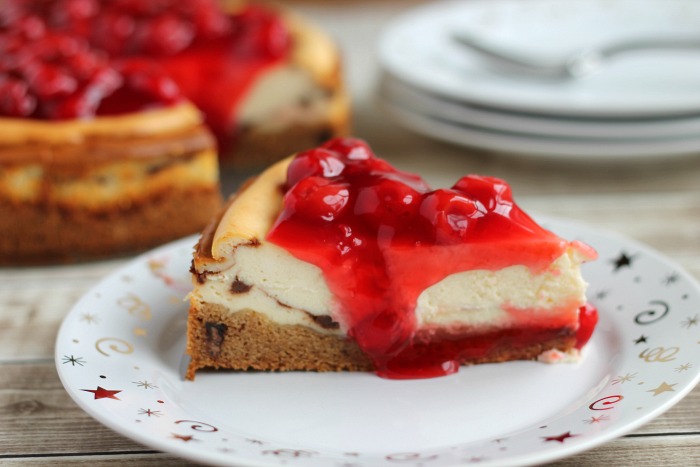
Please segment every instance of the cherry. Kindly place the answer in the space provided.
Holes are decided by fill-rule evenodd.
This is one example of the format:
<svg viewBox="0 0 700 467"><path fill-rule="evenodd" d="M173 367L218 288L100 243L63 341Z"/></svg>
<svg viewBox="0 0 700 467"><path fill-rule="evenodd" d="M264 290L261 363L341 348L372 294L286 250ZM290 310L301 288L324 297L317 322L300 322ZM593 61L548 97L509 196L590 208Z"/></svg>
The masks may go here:
<svg viewBox="0 0 700 467"><path fill-rule="evenodd" d="M28 86L23 82L19 80L11 78L6 78L0 81L0 114L12 117L25 117L31 115L36 106L36 99L28 93Z"/></svg>
<svg viewBox="0 0 700 467"><path fill-rule="evenodd" d="M439 189L425 195L420 208L420 214L430 222L435 228L435 238L438 243L454 243L466 239L472 223L486 214L486 209L480 202L467 198L463 194L451 189Z"/></svg>
<svg viewBox="0 0 700 467"><path fill-rule="evenodd" d="M368 144L360 139L345 137L338 137L325 142L321 147L338 153L349 160L368 160L374 158L374 154Z"/></svg>
<svg viewBox="0 0 700 467"><path fill-rule="evenodd" d="M20 31L26 40L36 40L42 37L46 31L46 24L42 19L34 15L29 15L19 19L15 27L17 31Z"/></svg>
<svg viewBox="0 0 700 467"><path fill-rule="evenodd" d="M117 11L110 11L96 16L92 37L94 44L112 55L118 55L125 50L130 37L134 34L136 27L136 23L133 17L125 13Z"/></svg>
<svg viewBox="0 0 700 467"><path fill-rule="evenodd" d="M39 64L35 63L31 68L27 76L28 85L37 96L42 99L50 98L58 96L65 96L73 93L78 87L78 83L77 79L70 75L61 67L49 64Z"/></svg>
<svg viewBox="0 0 700 467"><path fill-rule="evenodd" d="M117 70L121 72L125 80L125 85L135 91L158 98L166 102L171 102L179 97L179 91L177 85L156 65L149 61L133 59L118 63Z"/></svg>
<svg viewBox="0 0 700 467"><path fill-rule="evenodd" d="M280 57L288 50L290 39L288 32L281 18L267 10L257 6L251 6L234 17L236 40L233 44L235 52L241 56L253 56Z"/></svg>
<svg viewBox="0 0 700 467"><path fill-rule="evenodd" d="M193 2L190 6L192 11L189 13L193 19L194 24L198 35L203 38L213 38L220 37L228 33L231 27L227 17L223 14L214 0L203 1Z"/></svg>
<svg viewBox="0 0 700 467"><path fill-rule="evenodd" d="M172 55L184 49L191 44L195 34L194 27L182 18L170 13L165 13L155 18L145 25L145 33L142 39L145 51L157 55Z"/></svg>
<svg viewBox="0 0 700 467"><path fill-rule="evenodd" d="M453 189L458 191L473 199L480 201L489 211L494 210L497 205L505 203L512 203L512 194L510 186L504 181L495 177L491 177L474 175L467 175L459 180L453 185Z"/></svg>
<svg viewBox="0 0 700 467"><path fill-rule="evenodd" d="M341 175L346 165L337 157L337 153L322 148L318 148L302 152L297 155L289 165L287 173L287 186L291 187L304 178L312 176L319 176L329 178Z"/></svg>
<svg viewBox="0 0 700 467"><path fill-rule="evenodd" d="M88 34L89 30L89 20L98 14L100 8L96 0L64 0L53 2L52 7L47 15L50 23L56 27L72 31L80 35Z"/></svg>
<svg viewBox="0 0 700 467"><path fill-rule="evenodd" d="M322 177L312 176L303 179L294 185L285 195L285 201L292 211L309 220L322 221L332 221L340 216L346 209L350 195L349 186L345 183L336 183Z"/></svg>
<svg viewBox="0 0 700 467"><path fill-rule="evenodd" d="M65 58L64 62L66 67L72 70L74 74L74 76L80 80L85 80L93 76L103 65L104 61L98 55L89 53L79 53Z"/></svg>
<svg viewBox="0 0 700 467"><path fill-rule="evenodd" d="M359 188L354 206L354 214L361 216L368 225L375 230L381 225L385 225L397 228L412 221L418 212L422 199L421 193L399 179L388 177L381 177L377 182L367 186Z"/></svg>

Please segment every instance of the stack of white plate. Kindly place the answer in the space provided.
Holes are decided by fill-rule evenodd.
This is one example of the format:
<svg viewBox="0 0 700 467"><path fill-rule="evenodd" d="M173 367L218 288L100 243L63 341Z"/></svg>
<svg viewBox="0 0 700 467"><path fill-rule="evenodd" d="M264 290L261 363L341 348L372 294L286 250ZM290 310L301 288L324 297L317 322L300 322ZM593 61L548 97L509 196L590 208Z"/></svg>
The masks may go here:
<svg viewBox="0 0 700 467"><path fill-rule="evenodd" d="M400 16L388 26L380 39L379 56L382 74L378 95L381 104L401 123L417 132L463 145L532 156L594 160L686 156L700 153L700 48L648 49L618 55L607 61L599 72L582 78L550 78L506 70L474 50L455 41L454 35L462 33L505 50L543 60L559 60L585 48L632 38L700 38L700 0L468 0L431 3Z"/></svg>

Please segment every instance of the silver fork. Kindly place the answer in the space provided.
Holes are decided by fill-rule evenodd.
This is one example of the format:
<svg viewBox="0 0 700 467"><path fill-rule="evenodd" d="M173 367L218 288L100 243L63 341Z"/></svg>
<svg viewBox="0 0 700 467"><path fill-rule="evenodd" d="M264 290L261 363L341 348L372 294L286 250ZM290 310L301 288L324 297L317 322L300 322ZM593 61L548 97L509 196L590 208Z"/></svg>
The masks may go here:
<svg viewBox="0 0 700 467"><path fill-rule="evenodd" d="M465 33L460 32L451 34L452 40L478 53L495 64L514 72L547 78L564 79L579 79L598 72L603 69L607 60L613 57L634 51L657 50L700 49L700 36L678 37L641 37L625 39L598 46L578 50L561 59L553 59L533 54L528 54L509 49Z"/></svg>

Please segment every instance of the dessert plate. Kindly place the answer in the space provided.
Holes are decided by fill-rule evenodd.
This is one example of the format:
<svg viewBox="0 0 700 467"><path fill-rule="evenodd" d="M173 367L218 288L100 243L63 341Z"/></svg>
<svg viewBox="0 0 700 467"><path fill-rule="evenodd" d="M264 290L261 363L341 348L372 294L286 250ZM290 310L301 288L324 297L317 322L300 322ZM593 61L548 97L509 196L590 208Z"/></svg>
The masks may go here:
<svg viewBox="0 0 700 467"><path fill-rule="evenodd" d="M547 59L559 59L579 50L620 39L666 37L700 37L696 28L700 20L700 3L693 0L473 0L432 2L402 15L389 24L379 39L379 61L382 68L398 78L424 90L455 99L497 108L560 115L623 117L673 115L696 113L700 107L700 88L695 77L700 76L700 51L691 49L667 51L654 50L632 53L612 60L601 73L580 80L555 80L529 77L510 73L495 67L477 53L457 43L452 36L461 32L516 53Z"/></svg>
<svg viewBox="0 0 700 467"><path fill-rule="evenodd" d="M315 467L332 465L375 466L418 465L439 467L478 462L482 465L527 465L544 463L586 450L629 432L664 412L689 392L700 379L700 348L697 335L700 325L700 285L677 265L638 242L561 221L544 219L544 225L565 237L583 240L596 248L601 258L585 266L584 274L591 285L589 299L600 309L600 324L579 363L550 365L533 362L513 362L462 368L458 374L436 379L400 381L386 380L369 373L271 373L199 372L195 382L185 381L185 333L190 257L195 238L187 238L140 256L102 281L79 300L63 321L56 343L56 367L66 389L79 406L104 425L144 445L200 462L222 465Z"/></svg>
<svg viewBox="0 0 700 467"><path fill-rule="evenodd" d="M418 111L404 101L392 101L388 96L378 95L378 104L402 125L418 133L441 140L465 146L501 152L512 155L524 155L528 157L550 160L583 161L613 161L663 159L694 157L700 153L700 136L691 134L681 138L619 139L600 139L528 134L513 132L503 129L494 129L473 125Z"/></svg>

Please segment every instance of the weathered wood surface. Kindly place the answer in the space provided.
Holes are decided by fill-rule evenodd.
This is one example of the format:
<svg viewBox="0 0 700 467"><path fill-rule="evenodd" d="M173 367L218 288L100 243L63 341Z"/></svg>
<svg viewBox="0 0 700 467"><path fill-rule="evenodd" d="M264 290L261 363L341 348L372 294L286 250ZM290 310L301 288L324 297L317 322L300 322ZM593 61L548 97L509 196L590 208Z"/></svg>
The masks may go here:
<svg viewBox="0 0 700 467"><path fill-rule="evenodd" d="M434 185L452 185L456 174L472 172L498 176L510 181L523 207L539 213L578 220L598 228L615 231L645 243L677 262L700 280L700 157L676 161L660 160L614 164L549 163L538 160L464 149L414 135L392 124L371 102L372 83L376 75L371 43L384 22L395 13L417 2L381 1L334 5L321 2L303 5L304 10L324 23L338 39L346 55L348 75L355 102L355 133L371 142L377 151L403 169L422 171ZM0 465L187 466L194 464L140 445L102 426L75 405L60 384L53 362L53 349L60 322L77 299L102 278L127 261L123 259L80 265L38 268L0 269ZM555 466L601 465L674 466L700 465L700 387L665 414L627 436L590 451L551 464Z"/></svg>

